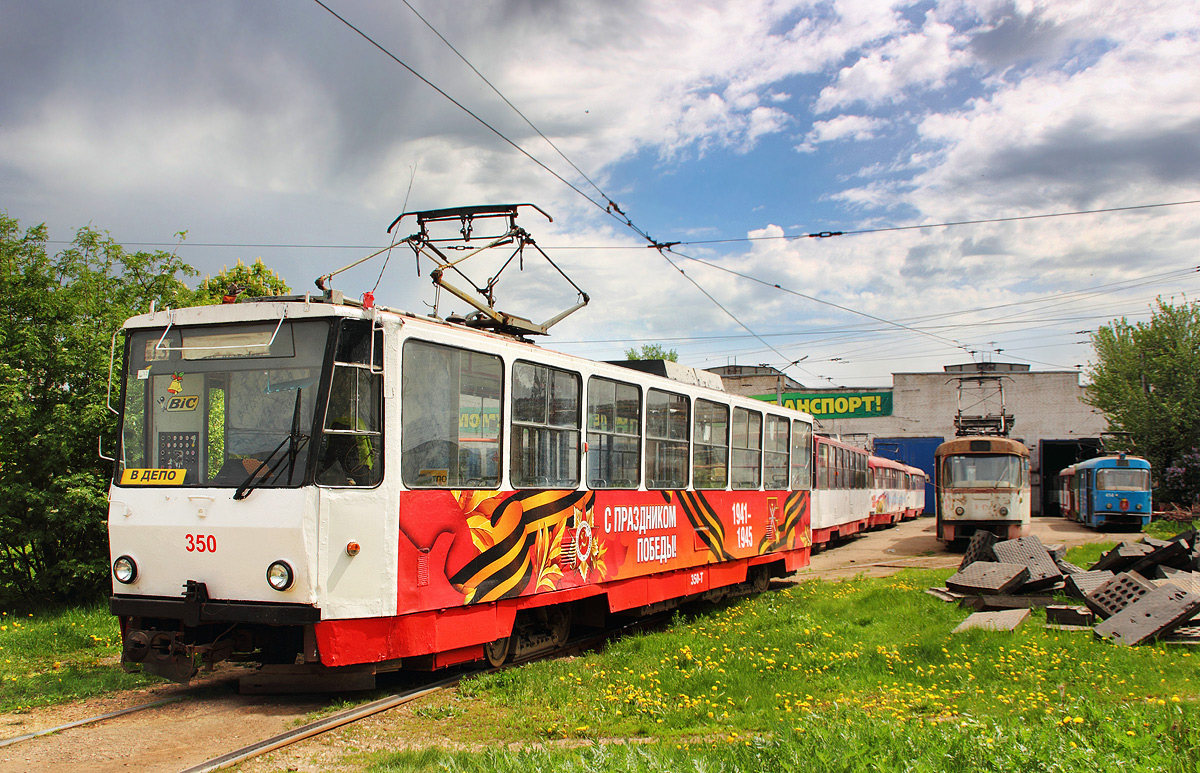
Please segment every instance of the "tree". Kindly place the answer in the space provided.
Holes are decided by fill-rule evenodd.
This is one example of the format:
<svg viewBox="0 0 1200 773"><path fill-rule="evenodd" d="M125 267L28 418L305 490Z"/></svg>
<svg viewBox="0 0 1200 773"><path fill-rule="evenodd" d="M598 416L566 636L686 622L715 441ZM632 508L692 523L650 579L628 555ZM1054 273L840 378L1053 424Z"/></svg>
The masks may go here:
<svg viewBox="0 0 1200 773"><path fill-rule="evenodd" d="M625 355L627 360L665 360L673 362L678 362L678 355L676 349L667 350L661 345L656 343L654 344L644 344L641 349L631 348L625 350Z"/></svg>
<svg viewBox="0 0 1200 773"><path fill-rule="evenodd" d="M107 589L106 490L112 467L97 455L97 439L102 437L107 451L114 449L115 418L106 407L111 344L125 317L146 311L153 300L161 307L188 305L194 296L179 277L198 273L173 254L161 251L128 253L107 235L89 227L78 231L72 244L54 257L47 254L47 229L41 224L20 233L19 222L0 211L0 352L0 415L5 430L0 435L0 606L98 597Z"/></svg>
<svg viewBox="0 0 1200 773"><path fill-rule="evenodd" d="M290 292L290 288L276 272L265 265L260 257L250 266L246 266L240 258L233 268L226 267L215 276L207 276L197 286L192 305L208 305L221 303L232 287L237 289L237 295L248 297L262 297L284 295Z"/></svg>
<svg viewBox="0 0 1200 773"><path fill-rule="evenodd" d="M1158 497L1171 502L1187 495L1169 484L1163 474L1168 468L1180 466L1186 454L1200 444L1200 306L1195 303L1171 304L1160 299L1149 322L1130 323L1124 318L1101 327L1092 337L1097 362L1087 371L1091 381L1087 389L1085 401L1104 412L1111 430L1130 433L1140 454L1150 460L1159 483L1168 483L1158 491Z"/></svg>

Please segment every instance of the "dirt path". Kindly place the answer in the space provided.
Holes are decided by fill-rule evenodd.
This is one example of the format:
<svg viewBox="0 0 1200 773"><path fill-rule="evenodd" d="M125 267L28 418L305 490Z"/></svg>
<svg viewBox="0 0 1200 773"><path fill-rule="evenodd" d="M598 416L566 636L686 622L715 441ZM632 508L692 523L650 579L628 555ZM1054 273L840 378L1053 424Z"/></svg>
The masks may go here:
<svg viewBox="0 0 1200 773"><path fill-rule="evenodd" d="M906 568L948 568L958 566L962 559L961 553L951 552L935 538L933 517L914 520L889 528L867 533L813 555L809 567L795 574L792 579L799 581L816 576L832 578L852 576L861 573L871 576L886 576ZM1062 544L1071 547L1091 542L1118 541L1129 536L1097 532L1061 518L1034 518L1031 532L1047 545Z"/></svg>
<svg viewBox="0 0 1200 773"><path fill-rule="evenodd" d="M304 716L328 704L330 699L292 696L257 697L237 696L235 679L240 667L219 668L213 676L193 681L191 689L172 684L119 693L107 697L33 710L23 714L0 714L0 738L13 737L163 699L178 697L178 702L0 748L0 773L71 770L92 773L114 773L134 770L145 773L174 772L291 728Z"/></svg>

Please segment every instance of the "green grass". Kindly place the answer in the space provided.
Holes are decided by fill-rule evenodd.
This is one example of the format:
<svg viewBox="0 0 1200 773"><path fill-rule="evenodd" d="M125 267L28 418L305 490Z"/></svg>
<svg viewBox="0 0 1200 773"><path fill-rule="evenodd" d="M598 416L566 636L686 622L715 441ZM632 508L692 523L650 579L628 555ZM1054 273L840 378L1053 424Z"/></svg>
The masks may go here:
<svg viewBox="0 0 1200 773"><path fill-rule="evenodd" d="M1200 522L1174 521L1161 519L1153 521L1141 530L1145 534L1160 539L1167 539L1185 531L1193 529L1200 528ZM1133 535L1133 538L1140 538L1140 535Z"/></svg>
<svg viewBox="0 0 1200 773"><path fill-rule="evenodd" d="M430 736L452 738L456 748L370 754L349 750L346 759L371 770L588 771L658 770L731 771L816 770L1011 771L1200 770L1199 652L1164 645L1124 648L1094 640L1089 634L1046 631L1041 611L1016 632L949 633L969 613L924 594L924 588L943 584L950 571L908 571L892 577L831 583L816 580L732 604L678 615L664 632L631 636L586 657L540 663L479 678L421 704L397 730L396 747ZM0 612L0 711L20 711L160 681L120 671L118 624L104 606L30 615ZM1087 567L1120 539L1139 539L1133 534L1070 550L1068 561ZM1146 532L1164 538L1189 525L1156 521Z"/></svg>
<svg viewBox="0 0 1200 773"><path fill-rule="evenodd" d="M30 614L0 612L0 711L12 712L84 698L161 681L157 678L124 673L119 665L121 647L118 623L105 606L98 606Z"/></svg>
<svg viewBox="0 0 1200 773"><path fill-rule="evenodd" d="M678 616L665 632L628 637L587 657L539 663L475 679L461 686L458 711L430 708L425 715L464 732L456 741L483 746L484 751L434 750L365 756L357 761L373 770L796 770L1030 770L1094 771L1122 769L1188 771L1200 769L1200 678L1192 651L1162 645L1126 648L1095 640L1090 634L1047 630L1041 611L1015 632L950 632L969 613L922 592L943 583L950 571L908 571L882 580L862 577L839 583L812 581L702 613Z"/></svg>

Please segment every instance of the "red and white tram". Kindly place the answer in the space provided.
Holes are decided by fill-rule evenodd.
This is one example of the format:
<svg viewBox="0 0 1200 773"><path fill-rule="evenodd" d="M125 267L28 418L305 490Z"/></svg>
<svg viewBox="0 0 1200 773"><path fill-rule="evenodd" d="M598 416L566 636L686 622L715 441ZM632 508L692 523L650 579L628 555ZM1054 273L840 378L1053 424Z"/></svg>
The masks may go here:
<svg viewBox="0 0 1200 773"><path fill-rule="evenodd" d="M867 454L837 441L818 438L814 477L811 416L695 384L552 352L511 337L377 307L370 310L331 293L321 299L305 297L153 312L130 319L124 326L120 451L110 492L109 532L113 577L112 612L121 618L124 665L186 682L197 665L237 657L322 673L361 674L356 686L370 685L379 669L442 667L485 658L494 663L561 642L574 623L597 622L609 613L638 614L742 588L765 588L769 578L807 565L810 551L810 481L824 521L811 526L821 537L858 530L868 509Z"/></svg>
<svg viewBox="0 0 1200 773"><path fill-rule="evenodd" d="M907 509L908 467L898 461L876 456L870 456L868 462L871 484L869 527L877 527L895 524L904 519Z"/></svg>
<svg viewBox="0 0 1200 773"><path fill-rule="evenodd" d="M924 514L927 476L922 469L906 465L905 470L906 485L905 498L905 510L902 520L911 520L919 517Z"/></svg>
<svg viewBox="0 0 1200 773"><path fill-rule="evenodd" d="M821 545L868 529L871 509L871 490L869 478L868 453L863 449L829 437L817 435L814 440L814 460L815 472L812 491L812 539L814 544Z"/></svg>

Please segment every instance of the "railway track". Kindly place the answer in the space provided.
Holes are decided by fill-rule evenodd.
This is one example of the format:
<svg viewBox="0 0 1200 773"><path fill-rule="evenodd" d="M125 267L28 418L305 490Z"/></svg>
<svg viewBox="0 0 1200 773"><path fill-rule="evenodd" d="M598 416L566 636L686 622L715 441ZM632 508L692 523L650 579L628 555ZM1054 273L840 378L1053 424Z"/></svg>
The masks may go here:
<svg viewBox="0 0 1200 773"><path fill-rule="evenodd" d="M236 679L207 684L203 688L0 740L0 772L68 767L100 771L136 769L199 773L224 769L452 687L472 676L518 666L537 660L581 653L636 630L644 630L668 622L671 613L664 612L571 640L553 651L516 659L498 668L465 669L408 685L388 695L281 732L272 732L266 737L188 767L207 748L201 744L189 749L171 749L173 756L163 753L179 735L203 734L189 717L205 717L211 722L234 724L247 710L265 713L276 711L294 718L327 705L295 704L295 696L243 696L213 690L232 686ZM117 724L124 718L133 718L138 724L132 729L113 728L109 734L114 738L136 738L138 743L127 746L121 754L106 756L103 750L120 744L110 738L97 739L77 735L86 727L103 736L98 726ZM39 738L52 746L39 750L20 760L8 750ZM178 733L159 736L138 733L137 727L160 728L164 725L178 727ZM94 749L98 757L88 758L88 749ZM183 714L183 704L196 706ZM211 701L202 704L206 692ZM149 719L137 715L149 712Z"/></svg>
<svg viewBox="0 0 1200 773"><path fill-rule="evenodd" d="M74 721L60 725L9 738L0 739L0 748L6 747L42 736L57 733L74 728L98 723L119 717L179 701L185 700L187 696L173 696L170 697Z"/></svg>
<svg viewBox="0 0 1200 773"><path fill-rule="evenodd" d="M464 678L484 672L480 670L456 675L422 686L413 688L339 712L269 738L240 748L185 769L181 773L208 773L230 767L239 763L388 710L412 701L435 693L455 685Z"/></svg>
<svg viewBox="0 0 1200 773"><path fill-rule="evenodd" d="M413 687L386 697L339 712L269 738L232 751L197 765L184 769L181 773L208 773L230 767L250 759L375 715L457 685L461 681L472 676L518 667L530 662L580 653L636 630L644 630L664 623L670 619L671 611L646 617L615 628L573 640L550 652L514 660L498 668L480 668L457 673L435 681Z"/></svg>

